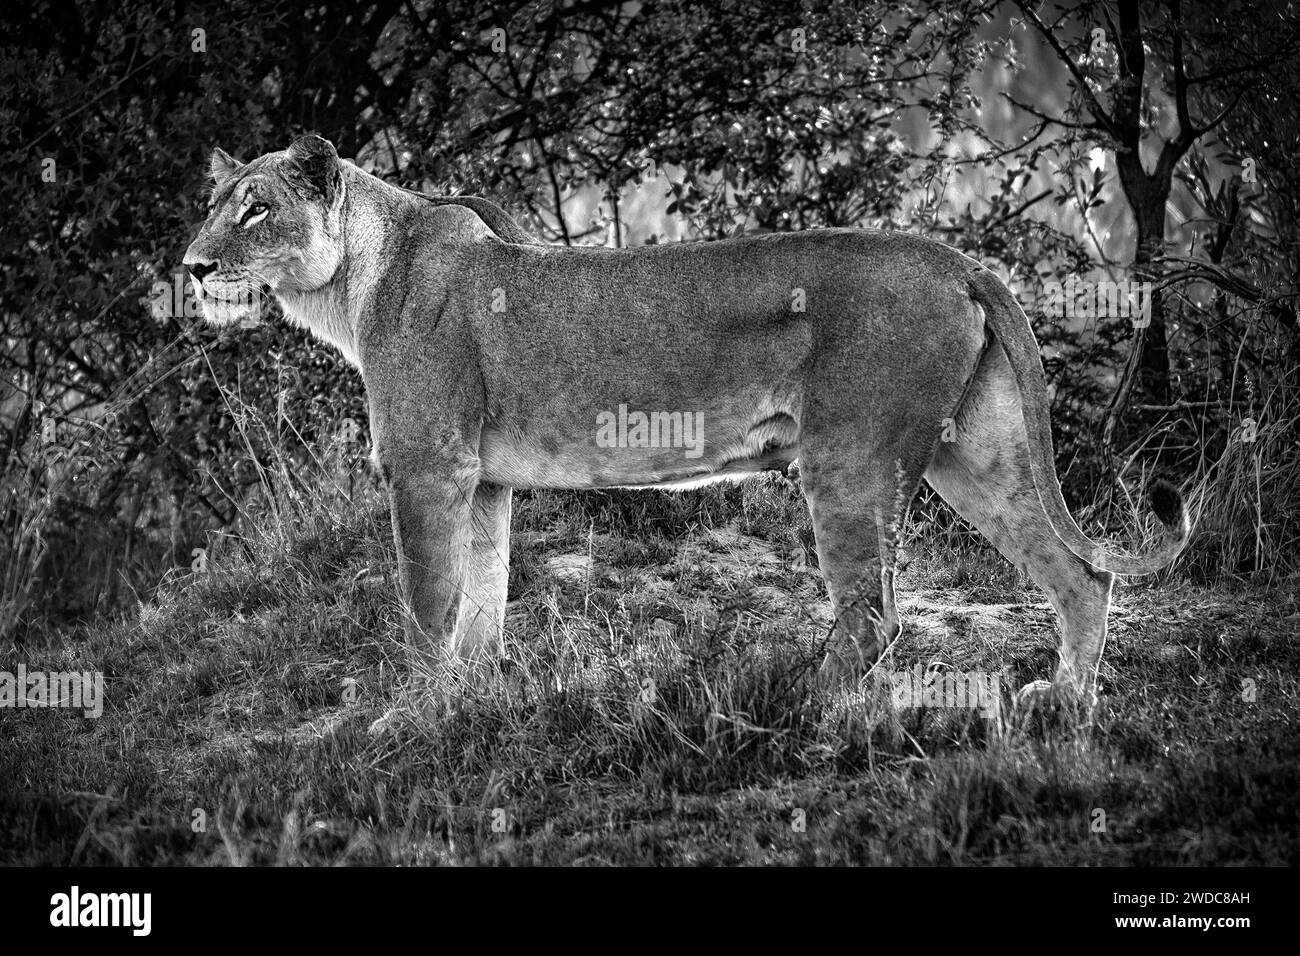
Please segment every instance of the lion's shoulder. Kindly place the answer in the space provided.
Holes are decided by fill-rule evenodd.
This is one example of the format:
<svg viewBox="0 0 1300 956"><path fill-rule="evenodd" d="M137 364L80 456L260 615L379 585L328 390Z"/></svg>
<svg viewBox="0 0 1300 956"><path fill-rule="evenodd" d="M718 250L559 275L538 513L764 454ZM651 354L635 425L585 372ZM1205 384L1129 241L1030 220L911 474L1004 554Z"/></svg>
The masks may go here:
<svg viewBox="0 0 1300 956"><path fill-rule="evenodd" d="M474 212L494 234L503 241L515 244L539 245L538 240L520 226L506 210L492 201L477 196L453 196L437 197L414 191L408 192L434 205L441 206L452 205L464 207Z"/></svg>

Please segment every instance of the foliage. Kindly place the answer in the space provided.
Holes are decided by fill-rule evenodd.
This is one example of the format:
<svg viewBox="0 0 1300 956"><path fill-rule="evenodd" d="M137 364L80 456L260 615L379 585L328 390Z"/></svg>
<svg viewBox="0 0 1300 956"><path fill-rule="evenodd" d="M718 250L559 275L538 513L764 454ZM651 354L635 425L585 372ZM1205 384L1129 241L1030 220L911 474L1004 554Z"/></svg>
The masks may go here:
<svg viewBox="0 0 1300 956"><path fill-rule="evenodd" d="M1069 324L1032 312L1045 345L1067 490L1077 505L1152 466L1214 479L1215 469L1247 416L1266 424L1270 442L1256 447L1256 488L1220 481L1205 500L1254 499L1222 540L1238 544L1205 557L1206 570L1263 571L1297 534L1299 506L1285 477L1295 467L1295 290L1296 201L1294 16L1271 5L1122 5L1122 24L1100 5L1041 11L1042 32L1031 29L1028 11L997 3L530 2L448 2L151 4L41 0L0 12L0 155L13 173L0 186L9 221L0 243L0 510L5 619L16 634L48 617L77 618L151 590L167 568L185 566L207 530L229 526L266 478L273 453L305 462L359 423L357 452L367 443L360 379L326 348L277 322L219 335L199 325L179 301L160 309L157 283L175 288L181 254L203 214L205 155L216 144L245 159L315 130L374 172L414 188L482 192L513 207L544 237L559 242L651 242L829 225L874 225L933 233L1002 270L1032 307L1047 279L1127 268L1139 220L1115 222L1114 236L1099 242L1092 220L1134 195L1114 186L1126 146L1087 109L1092 99L1111 111L1125 64L1089 51L1094 25L1124 40L1136 27L1150 45L1135 127L1140 138L1176 135L1178 70L1209 79L1189 84L1187 104L1200 129L1171 170L1170 202L1187 211L1159 262L1174 392L1105 443L1098 410L1114 403L1116 374L1135 352L1124 323ZM1242 191L1230 175L1244 156L1257 160L1257 185ZM1085 73L1067 72L1050 39Z"/></svg>

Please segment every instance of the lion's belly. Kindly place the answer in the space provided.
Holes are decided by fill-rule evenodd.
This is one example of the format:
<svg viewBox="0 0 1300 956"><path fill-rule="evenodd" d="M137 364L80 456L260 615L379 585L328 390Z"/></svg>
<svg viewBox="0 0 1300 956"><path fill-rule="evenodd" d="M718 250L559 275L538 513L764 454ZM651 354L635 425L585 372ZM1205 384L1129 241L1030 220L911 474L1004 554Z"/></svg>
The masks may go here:
<svg viewBox="0 0 1300 956"><path fill-rule="evenodd" d="M483 479L517 488L590 489L622 487L687 488L720 480L737 479L766 470L781 470L797 457L797 423L787 412L748 416L742 420L710 420L703 412L696 422L647 422L644 429L632 409L586 431L557 432L553 427L541 435L489 426L481 433L479 457Z"/></svg>

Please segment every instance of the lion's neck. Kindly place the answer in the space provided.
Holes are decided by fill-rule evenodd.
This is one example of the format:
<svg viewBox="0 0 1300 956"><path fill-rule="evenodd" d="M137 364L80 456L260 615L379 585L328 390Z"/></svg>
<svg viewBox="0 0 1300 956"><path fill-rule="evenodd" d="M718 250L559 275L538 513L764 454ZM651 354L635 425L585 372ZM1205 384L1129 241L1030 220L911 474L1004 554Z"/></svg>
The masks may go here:
<svg viewBox="0 0 1300 956"><path fill-rule="evenodd" d="M369 306L380 271L384 246L389 239L390 225L399 206L409 203L402 191L393 189L349 163L344 163L345 196L340 214L344 253L333 280L312 292L280 294L279 299L287 317L338 349L355 368L362 369L358 346L359 319Z"/></svg>

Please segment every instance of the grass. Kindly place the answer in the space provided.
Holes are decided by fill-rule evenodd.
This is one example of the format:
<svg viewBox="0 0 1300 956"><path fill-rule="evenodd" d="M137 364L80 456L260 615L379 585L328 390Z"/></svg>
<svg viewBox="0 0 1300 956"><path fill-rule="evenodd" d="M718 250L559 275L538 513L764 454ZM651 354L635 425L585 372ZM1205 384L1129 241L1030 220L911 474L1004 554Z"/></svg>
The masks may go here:
<svg viewBox="0 0 1300 956"><path fill-rule="evenodd" d="M1011 690L1055 668L1056 618L1029 582L972 534L923 519L908 533L898 585L906 632L883 666L896 671L919 665L998 674L1006 707L993 721L948 708L896 708L875 684L853 697L825 689L814 679L829 615L801 502L779 482L691 495L537 493L517 499L506 658L487 671L434 673L414 699L406 685L387 513L372 489L348 498L330 491L286 509L250 515L244 535L213 540L204 572L177 572L136 614L85 626L61 640L0 651L0 670L102 670L106 709L98 721L67 710L0 710L0 862L27 864L571 864L1294 864L1300 861L1300 738L1294 723L1300 680L1298 584L1213 589L1175 580L1118 587L1102 677L1104 699L1091 723L1023 717L1010 708ZM368 725L403 699L412 707L388 735L369 736Z"/></svg>

